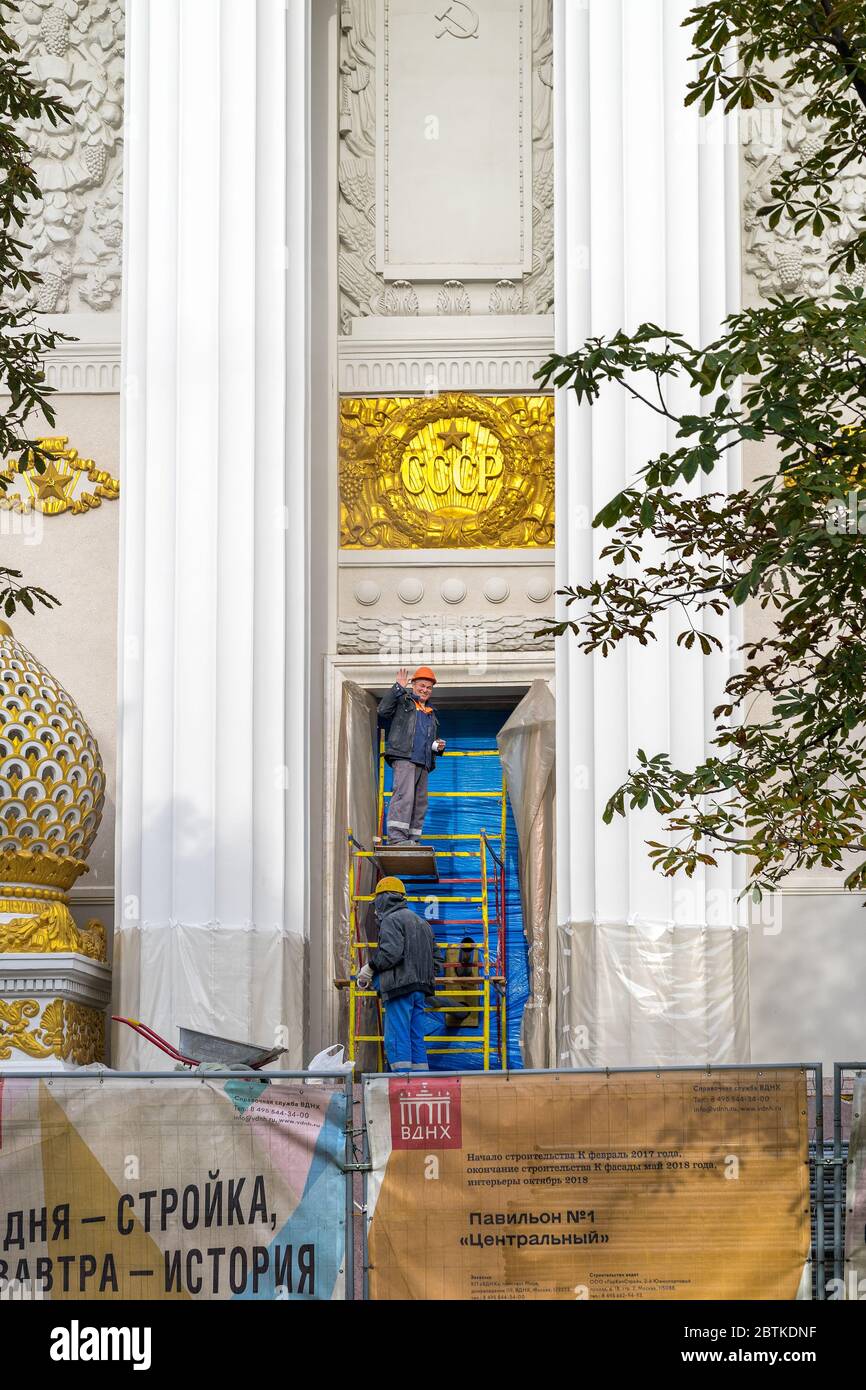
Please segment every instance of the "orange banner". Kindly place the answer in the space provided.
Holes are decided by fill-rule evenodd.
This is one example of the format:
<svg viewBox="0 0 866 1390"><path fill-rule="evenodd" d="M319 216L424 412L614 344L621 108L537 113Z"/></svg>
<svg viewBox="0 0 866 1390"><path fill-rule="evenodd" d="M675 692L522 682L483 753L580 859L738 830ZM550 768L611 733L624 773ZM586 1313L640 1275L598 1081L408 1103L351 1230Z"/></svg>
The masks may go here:
<svg viewBox="0 0 866 1390"><path fill-rule="evenodd" d="M469 1300L536 1299L793 1299L802 1291L810 1241L805 1072L797 1069L689 1072L483 1076L366 1079L365 1096L372 1165L368 1193L370 1296L375 1299Z"/></svg>

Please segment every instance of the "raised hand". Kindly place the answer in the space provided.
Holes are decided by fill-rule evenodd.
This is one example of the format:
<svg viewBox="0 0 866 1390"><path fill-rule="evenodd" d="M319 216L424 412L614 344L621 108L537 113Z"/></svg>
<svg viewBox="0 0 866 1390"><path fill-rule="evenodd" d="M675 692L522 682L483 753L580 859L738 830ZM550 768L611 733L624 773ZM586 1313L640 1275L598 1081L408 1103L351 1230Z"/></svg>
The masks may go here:
<svg viewBox="0 0 866 1390"><path fill-rule="evenodd" d="M408 668L401 668L397 673L396 681L401 686L405 688L407 686L409 679L409 673Z"/></svg>

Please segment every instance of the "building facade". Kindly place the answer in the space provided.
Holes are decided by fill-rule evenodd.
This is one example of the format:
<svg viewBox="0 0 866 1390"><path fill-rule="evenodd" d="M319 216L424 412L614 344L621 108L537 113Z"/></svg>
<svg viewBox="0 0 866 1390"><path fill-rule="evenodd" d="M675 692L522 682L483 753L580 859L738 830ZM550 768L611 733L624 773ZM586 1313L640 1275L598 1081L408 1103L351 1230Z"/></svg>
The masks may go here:
<svg viewBox="0 0 866 1390"><path fill-rule="evenodd" d="M652 646L589 659L572 639L537 635L567 611L555 591L603 572L594 514L668 440L665 423L614 393L589 410L539 382L543 362L593 336L650 320L706 343L740 304L815 281L814 249L766 231L754 218L772 162L805 137L795 98L751 122L700 116L682 103L689 77L688 4L643 0L134 0L61 6L36 0L21 9L19 40L34 69L73 99L75 130L38 138L43 190L33 254L45 277L40 310L77 337L49 362L60 436L121 486L87 509L39 516L39 537L10 527L8 547L64 604L15 631L75 696L102 749L109 791L86 886L70 892L75 917L113 916L113 1008L174 1039L176 1025L284 1047L294 1067L343 1034L346 1012L333 980L345 970L347 828L360 803L347 775L349 742L401 666L434 665L445 710L496 709L522 719L538 800L514 806L525 865L522 906L529 965L522 1056L533 1066L772 1060L857 1053L855 905L836 882L804 878L749 920L730 864L683 884L652 872L644 845L662 832L650 810L603 825L602 810L640 748L667 751L680 765L700 761L741 634L725 619L722 654L705 659L677 646L675 619ZM154 1066L154 1050L120 1027L110 1041L112 1066ZM728 487L760 462L731 458ZM815 1005L816 970L828 990Z"/></svg>

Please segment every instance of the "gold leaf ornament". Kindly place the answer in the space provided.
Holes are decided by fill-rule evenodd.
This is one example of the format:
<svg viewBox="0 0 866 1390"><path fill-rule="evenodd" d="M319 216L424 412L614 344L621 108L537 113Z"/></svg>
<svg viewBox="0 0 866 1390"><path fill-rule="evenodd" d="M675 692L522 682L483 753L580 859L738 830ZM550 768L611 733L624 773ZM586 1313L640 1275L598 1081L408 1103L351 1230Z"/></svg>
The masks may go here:
<svg viewBox="0 0 866 1390"><path fill-rule="evenodd" d="M68 436L41 437L37 442L40 448L51 456L40 474L32 456L22 469L17 459L7 459L5 468L0 470L0 508L20 513L35 511L51 516L68 512L78 515L101 506L103 500L118 500L120 487L119 480L105 470L98 468L93 459L80 459L77 449L70 447Z"/></svg>
<svg viewBox="0 0 866 1390"><path fill-rule="evenodd" d="M340 480L341 547L359 549L452 548L535 548L552 546L554 538L554 405L552 396L516 397L483 397L468 393L443 393L432 398L344 398L341 404Z"/></svg>
<svg viewBox="0 0 866 1390"><path fill-rule="evenodd" d="M0 953L40 953L73 952L101 962L107 961L107 948L105 928L97 919L91 919L82 929L76 925L65 902L60 901L51 903L35 914L14 918L0 923Z"/></svg>
<svg viewBox="0 0 866 1390"><path fill-rule="evenodd" d="M55 1058L59 1060L70 1060L79 1066L103 1059L105 1039L105 1019L100 1011L78 1003L58 998L51 1001L42 1009L38 1000L32 999L9 1001L0 1000L0 1061L9 1061L16 1052L35 1059ZM36 1026L31 1025L38 1018Z"/></svg>
<svg viewBox="0 0 866 1390"><path fill-rule="evenodd" d="M55 1035L50 1029L48 1038L41 1037L42 1023L31 1031L30 1024L40 1013L40 1006L37 1000L26 999L11 1001L0 1000L0 1060L9 1060L16 1050L32 1058L43 1058L53 1055ZM62 1005L62 1001L56 1000L55 1005Z"/></svg>

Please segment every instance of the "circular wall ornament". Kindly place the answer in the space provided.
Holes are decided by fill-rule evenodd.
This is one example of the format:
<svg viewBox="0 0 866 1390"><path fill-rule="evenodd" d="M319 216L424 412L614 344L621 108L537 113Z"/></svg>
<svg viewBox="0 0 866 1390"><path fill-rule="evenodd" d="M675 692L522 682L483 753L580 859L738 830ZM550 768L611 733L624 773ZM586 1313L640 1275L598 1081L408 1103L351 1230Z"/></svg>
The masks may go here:
<svg viewBox="0 0 866 1390"><path fill-rule="evenodd" d="M462 580L455 578L451 578L444 581L441 587L441 595L444 601L452 605L458 604L464 600L466 596L466 587Z"/></svg>
<svg viewBox="0 0 866 1390"><path fill-rule="evenodd" d="M415 604L420 602L424 595L424 587L422 582L416 578L406 577L399 583L397 591L398 595L402 602L409 604Z"/></svg>
<svg viewBox="0 0 866 1390"><path fill-rule="evenodd" d="M363 580L356 583L354 587L354 594L358 603L364 606L371 606L376 604L379 600L381 596L381 589L376 583L370 580Z"/></svg>
<svg viewBox="0 0 866 1390"><path fill-rule="evenodd" d="M484 588L484 593L489 602L496 604L504 602L510 596L510 587L506 580L500 576L492 576L485 581Z"/></svg>
<svg viewBox="0 0 866 1390"><path fill-rule="evenodd" d="M536 576L529 581L526 588L526 594L528 599L535 603L543 603L549 599L552 593L552 587L549 581L543 576Z"/></svg>

